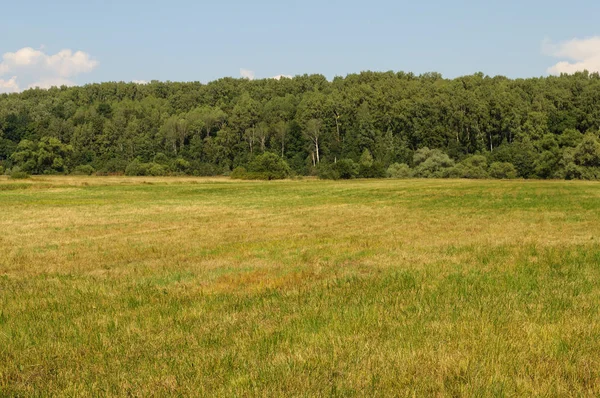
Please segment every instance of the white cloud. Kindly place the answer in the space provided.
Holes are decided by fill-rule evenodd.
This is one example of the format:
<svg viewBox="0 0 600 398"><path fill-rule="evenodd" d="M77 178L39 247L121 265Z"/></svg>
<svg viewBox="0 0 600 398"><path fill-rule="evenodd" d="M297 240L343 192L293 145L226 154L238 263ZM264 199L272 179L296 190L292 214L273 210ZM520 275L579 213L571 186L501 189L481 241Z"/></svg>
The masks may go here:
<svg viewBox="0 0 600 398"><path fill-rule="evenodd" d="M149 82L145 80L134 80L131 82L136 84L143 85L149 84Z"/></svg>
<svg viewBox="0 0 600 398"><path fill-rule="evenodd" d="M542 49L545 54L558 58L563 58L568 60L558 62L546 70L550 74L557 75L561 73L566 73L571 74L580 71L587 70L591 72L600 72L600 37L597 36L584 39L575 39L558 43L553 43L545 40L542 45Z"/></svg>
<svg viewBox="0 0 600 398"><path fill-rule="evenodd" d="M292 79L292 76L290 75L279 75L272 77L272 79L279 80L282 78Z"/></svg>
<svg viewBox="0 0 600 398"><path fill-rule="evenodd" d="M254 80L255 78L255 72L253 71L241 68L240 70L240 74L242 78L245 78L250 80Z"/></svg>
<svg viewBox="0 0 600 398"><path fill-rule="evenodd" d="M0 76L10 73L16 76L10 79L15 84L18 82L22 83L29 88L33 87L48 88L53 86L70 85L76 84L69 79L83 73L88 73L95 69L98 65L98 61L94 60L89 54L81 51L73 51L69 49L62 50L55 54L47 54L41 50L37 50L30 47L26 47L14 52L8 52L3 55L0 64Z"/></svg>
<svg viewBox="0 0 600 398"><path fill-rule="evenodd" d="M13 76L13 77L7 80L0 79L0 94L5 93L9 93L20 92L19 87L16 81L16 76Z"/></svg>

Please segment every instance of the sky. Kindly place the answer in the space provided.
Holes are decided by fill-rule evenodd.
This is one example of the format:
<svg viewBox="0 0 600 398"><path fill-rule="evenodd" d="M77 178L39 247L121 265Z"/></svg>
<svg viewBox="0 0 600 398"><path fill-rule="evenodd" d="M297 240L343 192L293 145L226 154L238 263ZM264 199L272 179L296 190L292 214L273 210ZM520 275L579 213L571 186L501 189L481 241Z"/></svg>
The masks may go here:
<svg viewBox="0 0 600 398"><path fill-rule="evenodd" d="M55 0L0 0L0 92L17 92L32 87L46 88L55 85L75 85L107 81L199 81L204 83L223 77L265 78L318 73L330 78L367 70L375 71L438 72L449 78L479 72L516 78L575 72L584 69L600 72L600 1L509 0L503 1L403 1L381 0L359 1L348 0L260 1L223 0L219 1Z"/></svg>

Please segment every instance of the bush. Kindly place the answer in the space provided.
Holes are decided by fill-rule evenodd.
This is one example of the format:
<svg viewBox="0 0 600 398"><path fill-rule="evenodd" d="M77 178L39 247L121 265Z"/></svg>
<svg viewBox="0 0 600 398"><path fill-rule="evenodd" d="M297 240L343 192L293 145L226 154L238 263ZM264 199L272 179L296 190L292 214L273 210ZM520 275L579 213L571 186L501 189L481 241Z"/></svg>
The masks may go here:
<svg viewBox="0 0 600 398"><path fill-rule="evenodd" d="M192 175L199 176L209 176L222 175L224 170L216 165L209 163L205 163L197 161L192 161L190 164L190 171Z"/></svg>
<svg viewBox="0 0 600 398"><path fill-rule="evenodd" d="M437 149L430 150L427 146L416 151L413 158L413 161L415 165L414 172L414 177L427 178L447 178L450 174L450 170L454 167L455 163L448 155Z"/></svg>
<svg viewBox="0 0 600 398"><path fill-rule="evenodd" d="M183 158L179 157L173 162L173 170L183 173L188 173L190 169L191 165L190 162Z"/></svg>
<svg viewBox="0 0 600 398"><path fill-rule="evenodd" d="M231 173L229 177L233 179L254 180L269 180L269 173L253 172L249 171L244 167L239 166L235 168Z"/></svg>
<svg viewBox="0 0 600 398"><path fill-rule="evenodd" d="M489 170L489 174L492 178L501 179L513 179L517 177L517 171L515 167L511 163L505 162L495 162L490 165Z"/></svg>
<svg viewBox="0 0 600 398"><path fill-rule="evenodd" d="M568 180L572 180L576 179L583 180L600 180L600 167L591 167L579 166L574 163L567 163L565 167L558 172L557 173L556 177L561 178Z"/></svg>
<svg viewBox="0 0 600 398"><path fill-rule="evenodd" d="M412 172L410 168L407 164L403 163L394 163L388 167L386 174L388 178L404 179L412 177Z"/></svg>
<svg viewBox="0 0 600 398"><path fill-rule="evenodd" d="M273 153L267 152L258 156L250 162L247 168L237 167L231 174L231 178L238 179L248 179L257 180L255 179L268 180L283 179L289 177L291 172L290 167L284 159Z"/></svg>
<svg viewBox="0 0 600 398"><path fill-rule="evenodd" d="M169 158L163 153L158 152L154 157L152 162L163 165L167 165L169 161Z"/></svg>
<svg viewBox="0 0 600 398"><path fill-rule="evenodd" d="M449 176L455 178L482 179L488 178L489 176L487 170L487 160L484 156L478 155L474 155L466 158L457 165L449 172Z"/></svg>
<svg viewBox="0 0 600 398"><path fill-rule="evenodd" d="M385 167L383 163L379 161L374 161L371 166L367 166L363 164L359 166L359 178L386 178L386 171Z"/></svg>
<svg viewBox="0 0 600 398"><path fill-rule="evenodd" d="M340 175L338 171L333 167L335 165L326 163L321 163L318 167L317 172L317 176L321 179L337 180L340 179Z"/></svg>
<svg viewBox="0 0 600 398"><path fill-rule="evenodd" d="M130 176L143 176L147 175L148 169L147 165L141 162L137 159L136 159L129 163L125 169L125 175Z"/></svg>
<svg viewBox="0 0 600 398"><path fill-rule="evenodd" d="M102 174L108 175L113 174L119 174L123 173L126 169L128 165L127 161L120 159L110 159L103 163L100 162L96 163L96 169Z"/></svg>
<svg viewBox="0 0 600 398"><path fill-rule="evenodd" d="M353 160L349 159L342 159L337 162L332 164L320 163L318 170L318 177L321 179L330 179L334 180L341 179L351 179L356 178L359 174L359 166Z"/></svg>
<svg viewBox="0 0 600 398"><path fill-rule="evenodd" d="M551 178L558 168L558 166L560 159L560 153L556 150L551 151L547 150L540 154L536 162L535 169L535 175L540 178Z"/></svg>
<svg viewBox="0 0 600 398"><path fill-rule="evenodd" d="M573 155L575 164L579 166L595 168L596 167L600 167L600 141L594 134L589 133L584 136L582 140L576 148Z"/></svg>
<svg viewBox="0 0 600 398"><path fill-rule="evenodd" d="M357 177L359 172L357 164L351 159L342 159L334 164L333 167L335 171L339 174L339 178L344 179L352 179Z"/></svg>
<svg viewBox="0 0 600 398"><path fill-rule="evenodd" d="M10 175L10 178L13 179L26 179L30 178L30 176L27 172L18 170L15 171L13 170Z"/></svg>
<svg viewBox="0 0 600 398"><path fill-rule="evenodd" d="M358 176L362 178L385 178L385 167L380 161L375 161L371 153L368 149L365 149L361 155L359 163Z"/></svg>
<svg viewBox="0 0 600 398"><path fill-rule="evenodd" d="M155 163L151 163L153 164L145 165L148 167L147 171L147 175L154 176L164 176L168 173L166 169L163 165Z"/></svg>
<svg viewBox="0 0 600 398"><path fill-rule="evenodd" d="M74 175L86 175L90 176L91 175L95 172L94 168L90 165L80 165L75 168L71 174Z"/></svg>
<svg viewBox="0 0 600 398"><path fill-rule="evenodd" d="M235 179L245 179L247 172L246 168L239 166L241 167L237 167L231 172L230 177L230 178Z"/></svg>

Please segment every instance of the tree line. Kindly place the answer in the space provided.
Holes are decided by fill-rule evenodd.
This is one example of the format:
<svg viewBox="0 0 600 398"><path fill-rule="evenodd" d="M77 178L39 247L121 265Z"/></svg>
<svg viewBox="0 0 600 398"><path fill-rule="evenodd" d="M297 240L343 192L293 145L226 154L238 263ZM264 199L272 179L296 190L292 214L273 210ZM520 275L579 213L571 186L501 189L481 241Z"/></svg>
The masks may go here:
<svg viewBox="0 0 600 398"><path fill-rule="evenodd" d="M447 80L437 73L417 75L401 72L363 72L329 80L321 75L306 75L290 78L254 80L225 78L207 84L152 81L148 84L113 82L73 87L56 87L48 90L32 89L16 94L0 94L0 170L7 173L56 174L74 173L93 174L165 175L169 174L220 175L242 170L257 164L276 164L271 155L277 155L286 165L276 166L298 175L319 175L324 178L380 177L419 177L600 179L600 75L584 72L567 75L522 79L476 74Z"/></svg>

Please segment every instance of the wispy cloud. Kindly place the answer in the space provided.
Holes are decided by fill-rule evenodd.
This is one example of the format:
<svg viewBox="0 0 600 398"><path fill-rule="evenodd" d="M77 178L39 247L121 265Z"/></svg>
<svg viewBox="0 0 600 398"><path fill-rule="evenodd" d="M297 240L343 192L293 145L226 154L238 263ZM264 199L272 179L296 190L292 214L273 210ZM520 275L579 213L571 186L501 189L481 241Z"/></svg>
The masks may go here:
<svg viewBox="0 0 600 398"><path fill-rule="evenodd" d="M253 71L241 68L240 70L240 74L242 78L245 78L250 80L254 80L255 78L255 72Z"/></svg>
<svg viewBox="0 0 600 398"><path fill-rule="evenodd" d="M558 58L566 59L555 64L547 69L547 73L557 75L563 73L571 74L580 71L587 70L591 72L600 72L600 36L581 39L574 39L557 43L553 43L547 40L542 43L542 51L546 54Z"/></svg>
<svg viewBox="0 0 600 398"><path fill-rule="evenodd" d="M3 54L0 64L0 77L9 73L13 76L7 80L0 79L0 92L16 92L23 86L30 88L34 87L47 88L55 86L76 84L70 79L80 74L92 72L98 65L98 61L94 60L88 53L66 49L62 50L55 54L47 54L41 49L37 50L30 47L26 47L16 51Z"/></svg>

